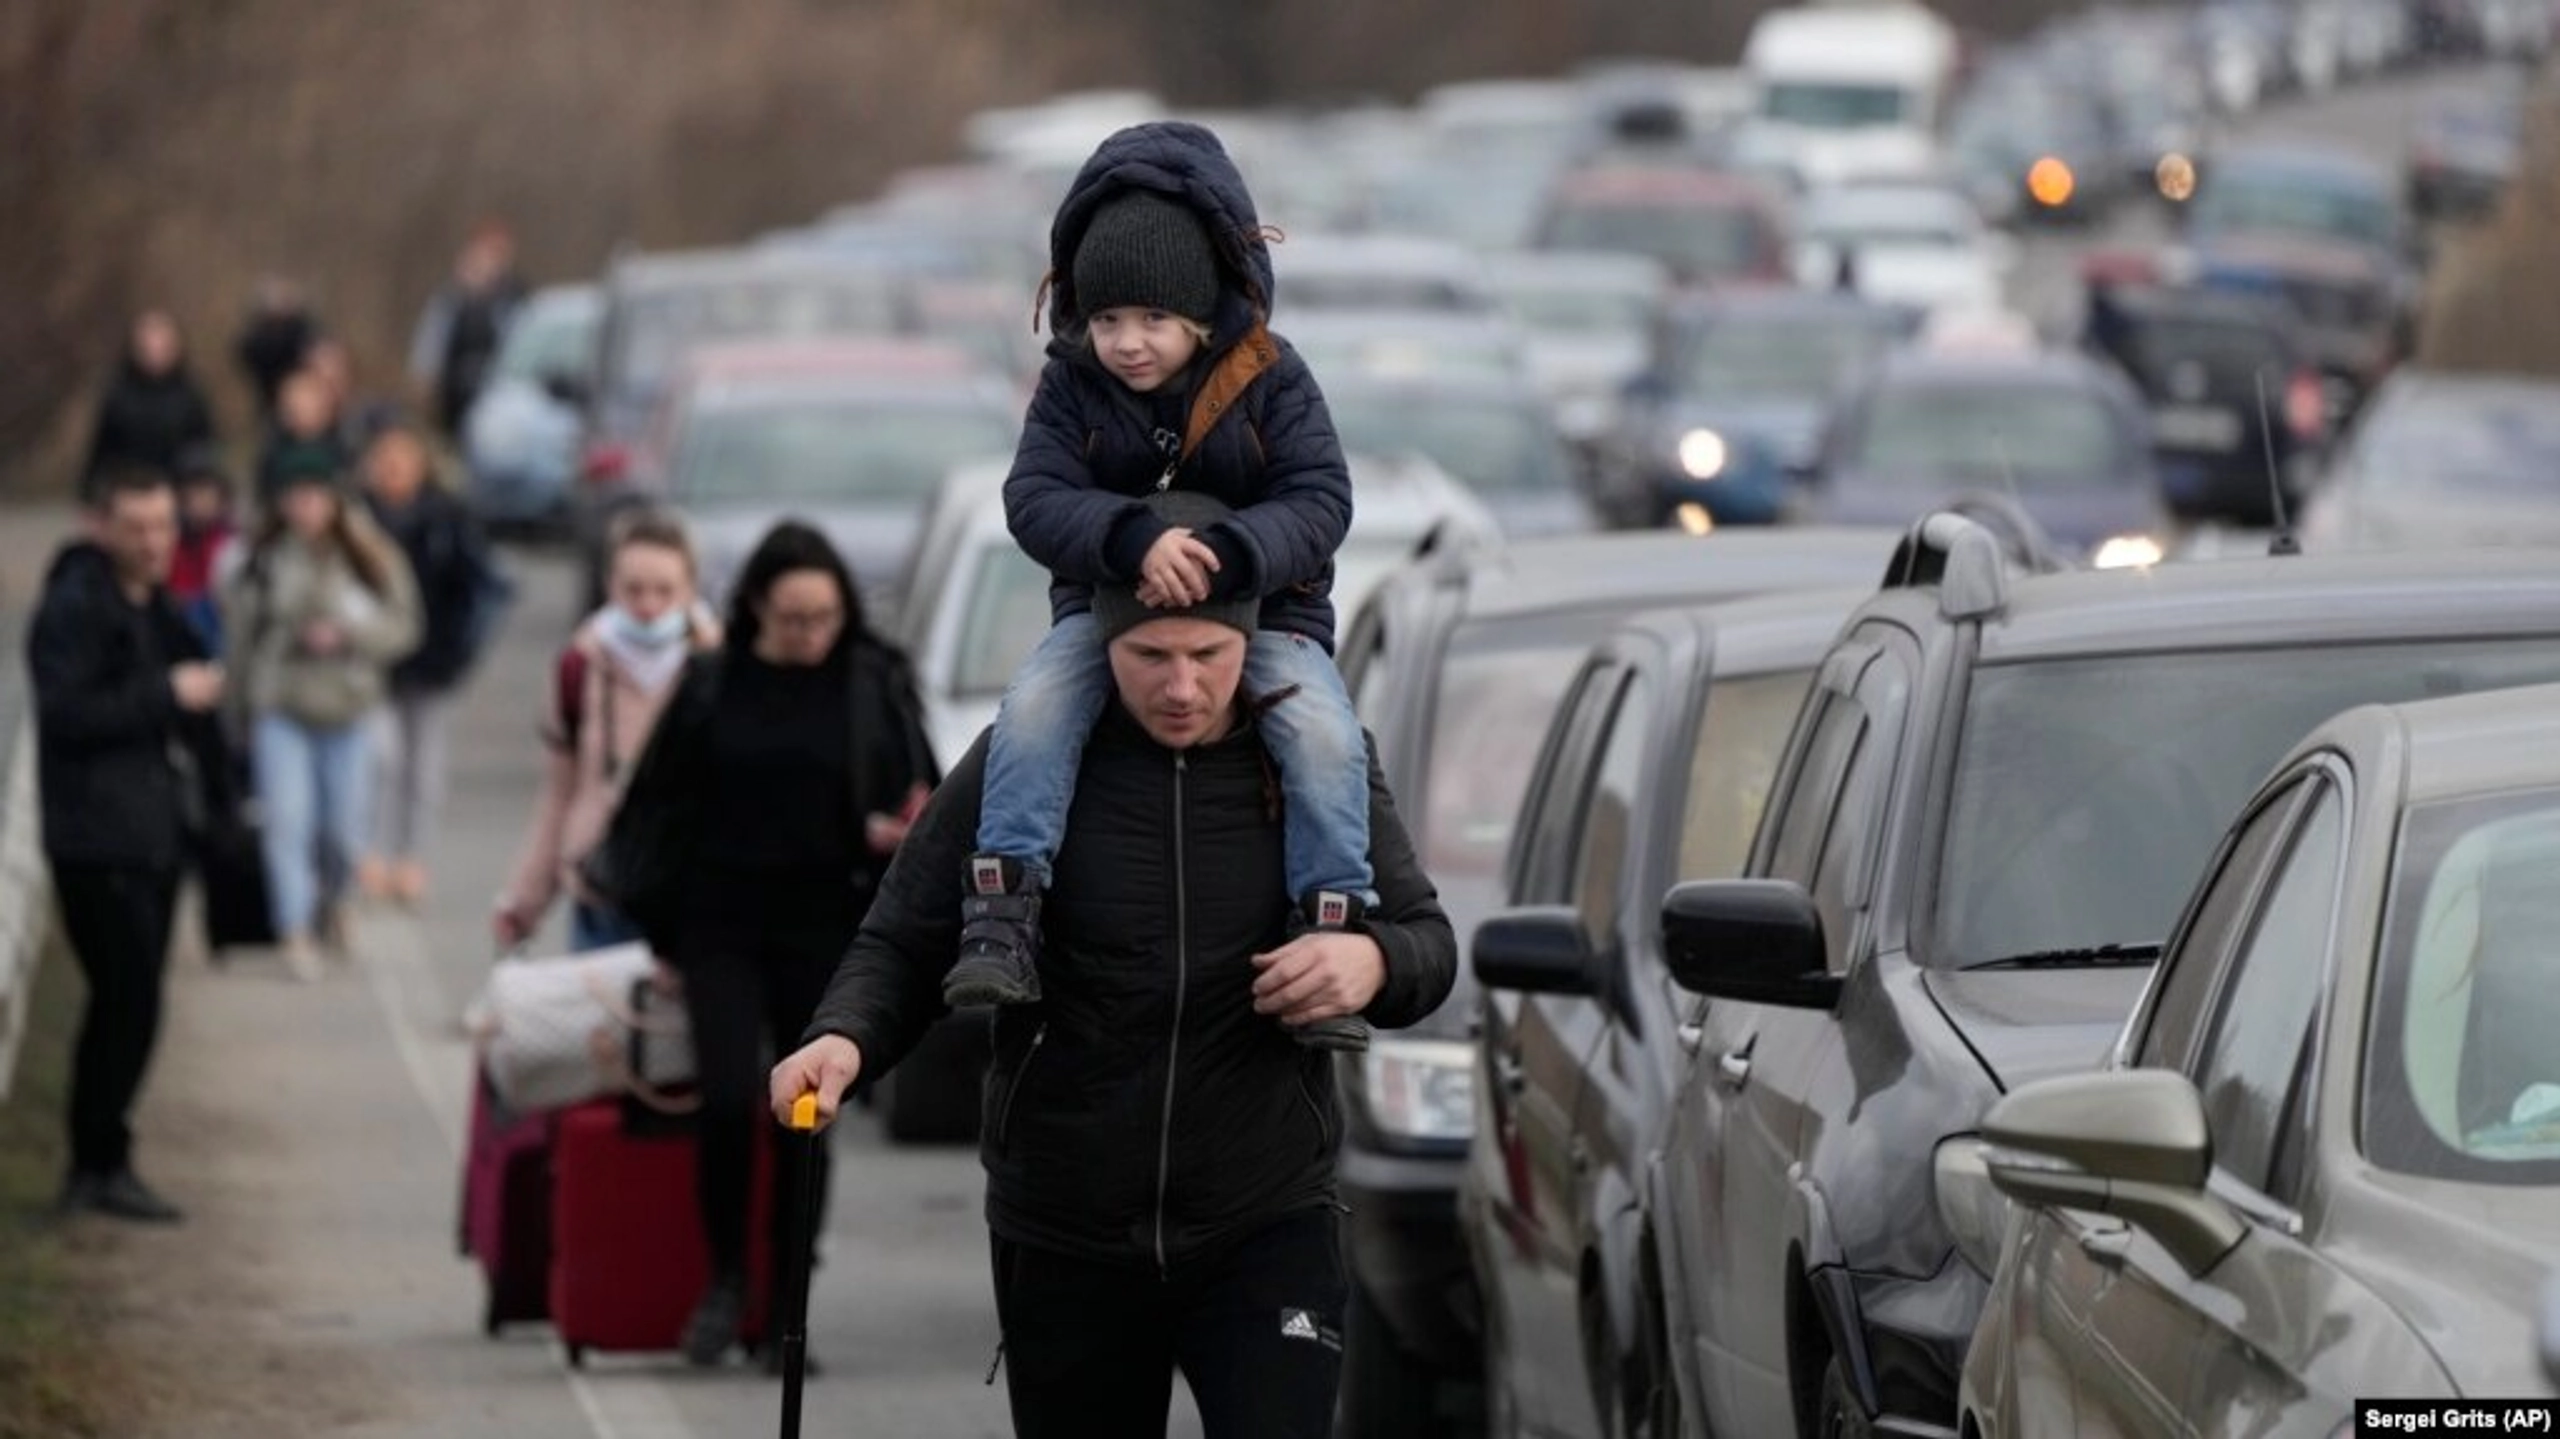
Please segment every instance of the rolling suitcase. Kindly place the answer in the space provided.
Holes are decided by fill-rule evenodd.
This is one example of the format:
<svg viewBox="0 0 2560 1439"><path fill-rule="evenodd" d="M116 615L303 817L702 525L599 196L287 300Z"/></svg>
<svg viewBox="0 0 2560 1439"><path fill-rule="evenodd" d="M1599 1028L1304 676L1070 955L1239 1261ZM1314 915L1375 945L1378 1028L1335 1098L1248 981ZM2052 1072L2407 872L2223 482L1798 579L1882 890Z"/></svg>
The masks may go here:
<svg viewBox="0 0 2560 1439"><path fill-rule="evenodd" d="M551 1240L552 1114L510 1114L497 1098L484 1070L475 1069L473 1106L464 1170L459 1224L462 1248L479 1263L485 1281L483 1332L494 1337L505 1323L547 1319Z"/></svg>
<svg viewBox="0 0 2560 1439"><path fill-rule="evenodd" d="M574 1106L559 1114L553 1138L552 1253L548 1298L551 1317L573 1367L593 1350L672 1350L679 1347L684 1325L710 1277L710 1261L701 1233L694 1179L697 1148L690 1123L661 1116L627 1099L605 1099ZM772 1246L766 1225L749 1225L748 1300L742 1337L752 1349L766 1332ZM749 1214L771 1212L772 1153L767 1123L759 1125Z"/></svg>

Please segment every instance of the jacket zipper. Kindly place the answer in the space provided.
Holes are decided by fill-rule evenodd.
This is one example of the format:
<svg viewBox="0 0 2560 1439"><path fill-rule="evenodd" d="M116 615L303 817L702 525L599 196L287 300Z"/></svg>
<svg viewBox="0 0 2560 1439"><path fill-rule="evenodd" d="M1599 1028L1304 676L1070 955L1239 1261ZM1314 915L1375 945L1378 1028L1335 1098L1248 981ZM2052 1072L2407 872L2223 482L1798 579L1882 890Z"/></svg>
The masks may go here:
<svg viewBox="0 0 2560 1439"><path fill-rule="evenodd" d="M1004 1100L999 1112L994 1139L996 1148L1001 1150L1009 1133L1010 1115L1023 1083L1038 1052L1045 1040L1046 1022L1037 1027L1011 1082L1007 1087Z"/></svg>
<svg viewBox="0 0 2560 1439"><path fill-rule="evenodd" d="M1165 1211L1169 1177L1170 1135L1179 1058L1179 1042L1187 993L1188 946L1186 844L1184 829L1186 757L1178 751L1174 757L1174 803L1173 830L1177 981L1159 1144L1159 1164L1154 1232L1154 1247L1160 1274L1170 1276L1165 1240Z"/></svg>

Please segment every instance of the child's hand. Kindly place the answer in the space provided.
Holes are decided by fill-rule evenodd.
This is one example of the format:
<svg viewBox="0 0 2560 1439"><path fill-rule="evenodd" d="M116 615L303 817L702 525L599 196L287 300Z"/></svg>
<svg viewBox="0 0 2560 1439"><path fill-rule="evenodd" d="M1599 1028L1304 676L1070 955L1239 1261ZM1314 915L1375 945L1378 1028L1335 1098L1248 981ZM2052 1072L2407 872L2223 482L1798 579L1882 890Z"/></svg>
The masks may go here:
<svg viewBox="0 0 2560 1439"><path fill-rule="evenodd" d="M1201 603L1209 597L1209 576L1220 568L1216 554L1187 528L1168 529L1149 549L1141 566L1139 599L1150 607L1183 606Z"/></svg>

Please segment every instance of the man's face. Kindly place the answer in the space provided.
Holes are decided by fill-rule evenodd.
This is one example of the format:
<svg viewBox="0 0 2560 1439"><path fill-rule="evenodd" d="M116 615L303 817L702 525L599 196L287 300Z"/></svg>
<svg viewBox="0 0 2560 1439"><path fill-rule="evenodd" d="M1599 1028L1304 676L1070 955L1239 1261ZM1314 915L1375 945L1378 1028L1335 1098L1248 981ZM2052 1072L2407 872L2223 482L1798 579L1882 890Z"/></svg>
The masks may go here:
<svg viewBox="0 0 2560 1439"><path fill-rule="evenodd" d="M1121 703L1157 742L1169 748L1187 748L1220 739L1232 728L1235 697L1240 684L1247 644L1245 635L1226 624L1190 617L1170 617L1143 622L1111 641L1108 652Z"/></svg>
<svg viewBox="0 0 2560 1439"><path fill-rule="evenodd" d="M179 536L175 495L167 485L142 490L117 492L108 496L92 522L96 540L112 559L121 580L129 584L159 584L167 579Z"/></svg>

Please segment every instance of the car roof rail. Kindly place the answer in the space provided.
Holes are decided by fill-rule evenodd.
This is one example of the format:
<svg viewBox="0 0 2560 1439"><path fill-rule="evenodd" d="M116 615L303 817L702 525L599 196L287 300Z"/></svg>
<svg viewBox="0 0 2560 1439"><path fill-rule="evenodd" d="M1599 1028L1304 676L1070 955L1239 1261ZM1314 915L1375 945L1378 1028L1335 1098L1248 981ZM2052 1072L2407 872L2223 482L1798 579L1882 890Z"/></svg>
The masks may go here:
<svg viewBox="0 0 2560 1439"><path fill-rule="evenodd" d="M1883 586L1887 590L1935 586L1939 615L1949 619L1971 619L1996 614L2006 608L2008 559L1998 538L1988 527L1958 512L1941 510L1922 517L1905 532L1889 563Z"/></svg>

